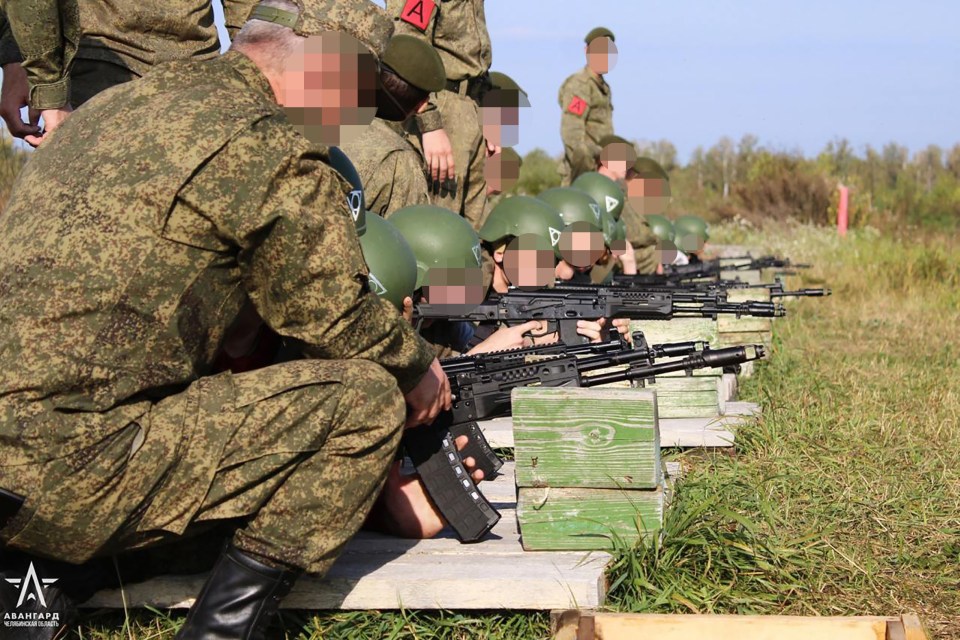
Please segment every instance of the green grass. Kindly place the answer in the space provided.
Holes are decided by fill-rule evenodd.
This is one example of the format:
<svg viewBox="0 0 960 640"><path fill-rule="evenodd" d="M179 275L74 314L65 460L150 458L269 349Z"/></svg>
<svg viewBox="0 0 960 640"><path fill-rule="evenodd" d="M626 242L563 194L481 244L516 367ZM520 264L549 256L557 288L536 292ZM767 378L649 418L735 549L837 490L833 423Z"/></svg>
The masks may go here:
<svg viewBox="0 0 960 640"><path fill-rule="evenodd" d="M806 286L828 283L835 290L833 298L802 300L790 306L791 316L778 322L772 358L741 388L741 397L763 405L763 418L738 432L736 456L700 452L677 455L686 468L661 541L641 549L620 549L610 570L610 609L640 612L712 612L841 615L882 615L917 612L937 638L960 638L960 290L960 254L956 241L915 235L908 244L866 230L840 241L829 231L792 226L774 235L722 228L714 237L759 247L817 267L791 284ZM316 617L284 615L288 638L548 638L547 614L386 612L382 613L326 613ZM82 631L82 638L171 638L175 623L147 612L136 613L131 634L122 629L124 616L94 617Z"/></svg>

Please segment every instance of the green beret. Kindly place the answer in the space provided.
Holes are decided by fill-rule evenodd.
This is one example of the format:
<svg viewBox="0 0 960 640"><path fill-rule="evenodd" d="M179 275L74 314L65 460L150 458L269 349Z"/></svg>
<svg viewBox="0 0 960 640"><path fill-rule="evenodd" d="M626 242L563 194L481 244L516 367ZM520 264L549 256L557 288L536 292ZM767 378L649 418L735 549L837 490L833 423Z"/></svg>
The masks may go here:
<svg viewBox="0 0 960 640"><path fill-rule="evenodd" d="M255 6L248 18L274 23L290 28L298 35L306 37L332 31L347 33L367 47L377 58L381 58L393 31L393 23L384 10L368 0L294 0L300 10L296 13L261 4Z"/></svg>
<svg viewBox="0 0 960 640"><path fill-rule="evenodd" d="M627 140L621 137L614 134L610 134L602 137L599 141L599 146L603 148L610 144L618 143L625 144L633 148L633 144Z"/></svg>
<svg viewBox="0 0 960 640"><path fill-rule="evenodd" d="M496 107L529 107L530 105L526 92L509 76L501 72L489 72L490 89L483 101L483 106Z"/></svg>
<svg viewBox="0 0 960 640"><path fill-rule="evenodd" d="M445 86L446 75L443 63L435 48L423 40L412 36L399 34L390 39L382 58L382 63L411 85L425 91L434 92L442 90Z"/></svg>
<svg viewBox="0 0 960 640"><path fill-rule="evenodd" d="M615 41L615 37L612 31L604 27L596 27L589 32L584 40L588 44L597 38L602 37L607 37L611 39L609 40Z"/></svg>
<svg viewBox="0 0 960 640"><path fill-rule="evenodd" d="M652 159L647 157L640 157L634 163L630 171L638 175L638 177L649 179L661 179L669 181L669 177L665 170L658 163Z"/></svg>

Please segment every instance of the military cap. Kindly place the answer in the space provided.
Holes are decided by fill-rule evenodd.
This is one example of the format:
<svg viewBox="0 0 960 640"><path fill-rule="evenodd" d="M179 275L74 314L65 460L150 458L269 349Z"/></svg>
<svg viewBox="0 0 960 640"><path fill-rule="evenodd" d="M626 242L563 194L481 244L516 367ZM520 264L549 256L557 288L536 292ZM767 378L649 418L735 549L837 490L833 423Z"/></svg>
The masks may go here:
<svg viewBox="0 0 960 640"><path fill-rule="evenodd" d="M614 134L610 134L602 137L599 141L599 146L603 148L610 144L618 143L619 144L624 144L633 147L632 143L624 138Z"/></svg>
<svg viewBox="0 0 960 640"><path fill-rule="evenodd" d="M612 31L604 27L596 27L590 31L585 38L585 42L588 44L597 38L602 37L607 37L611 39L609 40L615 41L615 37Z"/></svg>
<svg viewBox="0 0 960 640"><path fill-rule="evenodd" d="M516 81L506 74L494 71L489 73L489 81L492 89L484 99L484 106L508 106L529 107L530 105L527 93L519 85Z"/></svg>
<svg viewBox="0 0 960 640"><path fill-rule="evenodd" d="M382 64L390 69L406 82L424 91L435 92L442 90L445 86L446 74L442 60L433 46L421 39L409 35L399 34L391 38L382 57Z"/></svg>
<svg viewBox="0 0 960 640"><path fill-rule="evenodd" d="M347 33L365 45L378 59L382 57L393 31L393 22L381 8L368 0L289 0L300 10L296 13L262 3L253 8L249 18L273 23L290 28L297 34L304 37L320 34L327 31L335 31Z"/></svg>
<svg viewBox="0 0 960 640"><path fill-rule="evenodd" d="M663 179L669 181L669 177L666 171L655 161L647 157L640 157L634 163L630 170L632 172L643 178Z"/></svg>
<svg viewBox="0 0 960 640"><path fill-rule="evenodd" d="M523 159L512 147L503 147L501 150L501 162L504 163L516 164L517 168L522 167Z"/></svg>

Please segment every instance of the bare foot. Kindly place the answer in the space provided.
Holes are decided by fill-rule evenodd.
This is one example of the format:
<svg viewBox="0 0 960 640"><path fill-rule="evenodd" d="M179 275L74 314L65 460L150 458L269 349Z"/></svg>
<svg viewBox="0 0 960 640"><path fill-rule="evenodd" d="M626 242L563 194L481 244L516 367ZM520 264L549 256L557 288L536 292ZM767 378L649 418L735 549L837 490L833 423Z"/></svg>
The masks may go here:
<svg viewBox="0 0 960 640"><path fill-rule="evenodd" d="M366 522L364 527L401 537L415 539L428 539L434 537L446 526L446 522L431 500L418 474L405 475L401 473L401 462L397 461L392 464L383 489ZM474 481L479 482L483 480L483 472L475 469L475 460L469 456L463 462ZM461 451L468 441L467 436L460 436L455 443Z"/></svg>

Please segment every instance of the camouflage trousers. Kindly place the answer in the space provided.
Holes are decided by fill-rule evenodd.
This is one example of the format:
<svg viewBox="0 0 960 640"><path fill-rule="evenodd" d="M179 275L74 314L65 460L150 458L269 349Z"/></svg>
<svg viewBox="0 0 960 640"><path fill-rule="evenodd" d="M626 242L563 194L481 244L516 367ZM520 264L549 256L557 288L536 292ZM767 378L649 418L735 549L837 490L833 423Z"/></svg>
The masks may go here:
<svg viewBox="0 0 960 640"><path fill-rule="evenodd" d="M323 575L364 521L379 492L398 447L404 415L404 402L394 379L379 366L364 360L336 361L299 360L237 375L226 373L200 379L184 391L154 403L142 417L94 445L41 465L4 466L0 446L0 487L28 497L23 507L0 533L0 542L21 550L77 564L95 557L172 542L204 531L221 521L241 519L242 524L233 535L236 547L278 564Z"/></svg>
<svg viewBox="0 0 960 640"><path fill-rule="evenodd" d="M452 146L457 178L455 186L439 185L432 203L458 213L467 219L475 230L479 230L485 221L486 187L484 168L486 157L486 147L482 130L479 107L475 99L446 90L438 93L437 104L443 119L444 127Z"/></svg>

